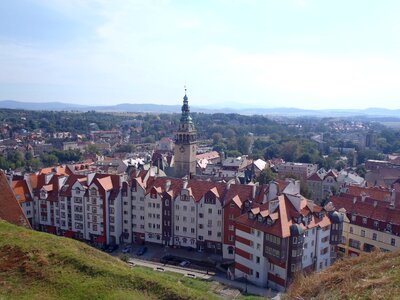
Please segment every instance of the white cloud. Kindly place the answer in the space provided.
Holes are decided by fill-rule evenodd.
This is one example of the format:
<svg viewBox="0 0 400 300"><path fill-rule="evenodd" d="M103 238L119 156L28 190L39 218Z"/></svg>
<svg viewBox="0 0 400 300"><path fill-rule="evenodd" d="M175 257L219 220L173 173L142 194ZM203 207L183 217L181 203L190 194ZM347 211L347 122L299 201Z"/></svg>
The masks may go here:
<svg viewBox="0 0 400 300"><path fill-rule="evenodd" d="M56 85L68 89L68 93L61 92L60 100L81 101L80 93L92 102L115 103L133 99L142 102L149 101L161 103L179 103L183 84L187 80L194 104L213 104L217 101L265 104L269 106L332 107L361 107L376 106L399 107L395 99L400 97L397 75L400 65L400 59L396 57L373 55L360 56L321 54L299 51L277 53L272 51L258 52L250 47L237 48L223 41L224 34L230 27L217 19L205 19L203 15L196 15L176 9L167 1L118 1L94 0L90 1L78 0L65 1L41 0L42 5L46 5L59 12L76 18L76 22L86 22L88 14L98 16L93 28L94 35L78 44L55 49L48 48L44 45L23 44L7 41L0 41L0 83L27 85ZM203 38L217 33L221 40L218 45L215 40ZM308 1L299 1L307 6ZM62 98L66 93L69 99Z"/></svg>

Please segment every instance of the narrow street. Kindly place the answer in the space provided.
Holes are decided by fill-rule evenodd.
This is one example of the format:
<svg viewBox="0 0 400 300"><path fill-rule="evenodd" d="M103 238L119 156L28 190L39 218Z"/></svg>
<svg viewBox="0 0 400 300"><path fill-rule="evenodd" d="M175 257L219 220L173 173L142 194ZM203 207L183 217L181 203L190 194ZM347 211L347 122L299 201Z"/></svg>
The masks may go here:
<svg viewBox="0 0 400 300"><path fill-rule="evenodd" d="M277 296L277 293L269 289L257 287L257 286L227 279L223 276L212 273L208 274L205 272L170 265L166 265L159 263L151 261L143 260L135 258L129 259L129 263L154 269L156 271L164 272L165 271L173 272L177 273L194 278L216 281L226 286L244 291L245 291L247 287L247 293L255 295L269 298L273 298Z"/></svg>

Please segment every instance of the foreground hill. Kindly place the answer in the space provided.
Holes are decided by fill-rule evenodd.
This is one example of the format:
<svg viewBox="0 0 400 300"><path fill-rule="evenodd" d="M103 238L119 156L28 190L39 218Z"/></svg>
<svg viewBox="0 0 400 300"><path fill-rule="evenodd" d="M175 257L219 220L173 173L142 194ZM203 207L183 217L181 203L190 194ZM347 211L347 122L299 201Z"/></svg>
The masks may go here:
<svg viewBox="0 0 400 300"><path fill-rule="evenodd" d="M74 240L55 236L26 229L0 221L0 299L139 299L212 299L217 296L208 292L211 283L172 274L161 274L148 269L135 267L131 268L118 259L108 255Z"/></svg>
<svg viewBox="0 0 400 300"><path fill-rule="evenodd" d="M289 298L302 299L309 299L314 297L314 299L400 299L400 251L388 253L377 252L361 255L360 257L346 258L337 262L333 265L320 273L316 273L306 277L299 277L290 287L288 294Z"/></svg>

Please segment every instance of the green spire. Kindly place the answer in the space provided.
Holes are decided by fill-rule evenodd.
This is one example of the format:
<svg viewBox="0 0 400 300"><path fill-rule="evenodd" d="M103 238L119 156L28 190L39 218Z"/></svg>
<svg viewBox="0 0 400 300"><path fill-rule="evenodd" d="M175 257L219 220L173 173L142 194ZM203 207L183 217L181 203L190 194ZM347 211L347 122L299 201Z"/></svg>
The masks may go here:
<svg viewBox="0 0 400 300"><path fill-rule="evenodd" d="M190 109L188 103L187 90L185 85L185 94L183 98L183 104L181 109L182 113L180 121L183 122L185 122L192 123L192 119L190 115Z"/></svg>

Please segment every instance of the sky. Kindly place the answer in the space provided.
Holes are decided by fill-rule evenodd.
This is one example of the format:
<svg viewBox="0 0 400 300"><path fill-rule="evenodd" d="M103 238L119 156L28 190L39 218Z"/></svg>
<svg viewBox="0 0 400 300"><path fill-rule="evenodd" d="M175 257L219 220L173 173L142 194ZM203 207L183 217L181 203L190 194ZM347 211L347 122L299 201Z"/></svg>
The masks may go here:
<svg viewBox="0 0 400 300"><path fill-rule="evenodd" d="M109 105L123 103L181 104L185 85L188 89L189 103L196 106L233 107L293 107L313 109L382 107L392 109L400 109L400 1L372 0L313 0L175 0L11 0L0 1L0 100L33 101L56 101L89 105Z"/></svg>

